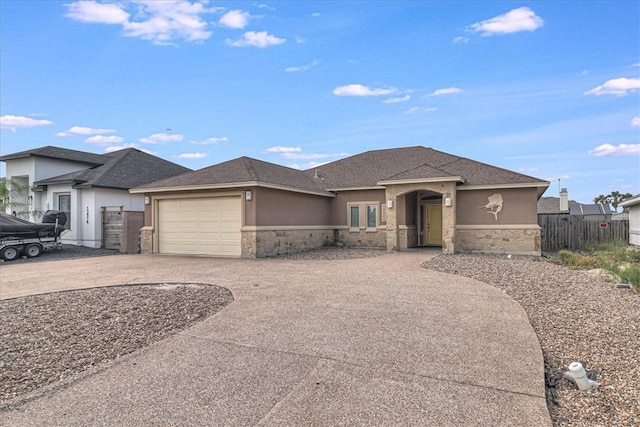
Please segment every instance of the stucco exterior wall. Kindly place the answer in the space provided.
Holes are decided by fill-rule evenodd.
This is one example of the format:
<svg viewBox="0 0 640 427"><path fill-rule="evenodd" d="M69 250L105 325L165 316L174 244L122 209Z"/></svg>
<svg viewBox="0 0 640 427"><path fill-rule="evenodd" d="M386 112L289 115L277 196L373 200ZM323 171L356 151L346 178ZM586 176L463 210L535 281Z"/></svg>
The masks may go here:
<svg viewBox="0 0 640 427"><path fill-rule="evenodd" d="M457 251L466 252L503 253L540 256L541 252L541 232L537 222L537 188L516 189L464 190L458 192L456 236ZM491 206L491 200L501 200L501 206Z"/></svg>
<svg viewBox="0 0 640 427"><path fill-rule="evenodd" d="M629 244L636 245L640 246L640 203L629 207Z"/></svg>
<svg viewBox="0 0 640 427"><path fill-rule="evenodd" d="M521 189L501 189L479 190L466 190L459 189L457 195L457 205L456 212L458 225L485 225L508 224L537 224L537 192L536 188L525 188ZM495 194L499 194L502 198L503 202L501 211L497 214L497 218L484 207L489 203L489 197Z"/></svg>
<svg viewBox="0 0 640 427"><path fill-rule="evenodd" d="M268 226L310 226L329 225L331 197L292 192L262 187L258 187L253 190L252 200L245 202L248 207L252 205L255 212L255 222L245 221L245 225Z"/></svg>

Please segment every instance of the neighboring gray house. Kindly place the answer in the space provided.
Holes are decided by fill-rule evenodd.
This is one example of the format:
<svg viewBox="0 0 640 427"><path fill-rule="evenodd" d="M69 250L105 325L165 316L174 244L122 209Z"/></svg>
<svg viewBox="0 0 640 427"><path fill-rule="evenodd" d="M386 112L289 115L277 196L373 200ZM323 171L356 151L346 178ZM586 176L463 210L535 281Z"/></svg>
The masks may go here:
<svg viewBox="0 0 640 427"><path fill-rule="evenodd" d="M584 204L568 199L568 192L566 188L562 188L560 192L560 197L543 197L539 199L537 204L538 214L566 214L576 216L582 216L585 220L604 221L609 221L614 213L608 204Z"/></svg>
<svg viewBox="0 0 640 427"><path fill-rule="evenodd" d="M629 244L636 245L640 246L640 193L632 198L620 203L620 206L624 208L629 214Z"/></svg>
<svg viewBox="0 0 640 427"><path fill-rule="evenodd" d="M35 222L39 221L43 212L52 209L64 211L69 219L66 226L67 230L62 237L62 243L91 247L102 247L102 209L109 207L116 207L122 211L144 211L144 196L140 194L130 194L128 189L147 183L181 174L191 170L136 149L125 149L105 154L97 154L51 146L46 146L16 153L0 156L0 161L6 162L6 177L28 189L28 194L12 195L20 198L29 214L28 219Z"/></svg>

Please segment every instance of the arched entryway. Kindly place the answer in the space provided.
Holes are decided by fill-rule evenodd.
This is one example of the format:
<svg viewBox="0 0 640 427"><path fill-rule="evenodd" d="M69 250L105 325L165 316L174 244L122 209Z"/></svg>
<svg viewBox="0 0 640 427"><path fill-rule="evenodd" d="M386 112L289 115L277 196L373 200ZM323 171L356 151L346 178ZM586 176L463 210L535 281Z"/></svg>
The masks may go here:
<svg viewBox="0 0 640 427"><path fill-rule="evenodd" d="M387 201L387 250L392 251L418 247L441 247L443 252L452 253L455 249L455 208L456 186L455 180L434 182L389 184L385 185Z"/></svg>

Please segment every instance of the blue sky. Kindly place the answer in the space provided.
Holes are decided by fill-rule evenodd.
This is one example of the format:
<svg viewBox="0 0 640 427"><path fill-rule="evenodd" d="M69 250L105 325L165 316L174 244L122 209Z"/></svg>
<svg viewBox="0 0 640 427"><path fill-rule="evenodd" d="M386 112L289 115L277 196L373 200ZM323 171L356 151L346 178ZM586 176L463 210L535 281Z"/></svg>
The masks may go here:
<svg viewBox="0 0 640 427"><path fill-rule="evenodd" d="M640 1L576 1L318 2L20 1L0 1L0 153L5 154L48 145L100 153L133 146L194 170L244 155L301 169L373 149L422 145L552 181L546 195L557 196L559 186L568 187L570 198L583 202L615 190L640 194Z"/></svg>

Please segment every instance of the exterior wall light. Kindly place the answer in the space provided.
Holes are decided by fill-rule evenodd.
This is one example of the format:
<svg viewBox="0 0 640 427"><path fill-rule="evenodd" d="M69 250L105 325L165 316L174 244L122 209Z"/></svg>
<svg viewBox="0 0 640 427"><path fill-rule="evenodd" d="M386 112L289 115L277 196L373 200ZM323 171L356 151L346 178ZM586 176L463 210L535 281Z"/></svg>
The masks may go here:
<svg viewBox="0 0 640 427"><path fill-rule="evenodd" d="M249 201L252 200L252 191L248 190L246 191L245 192L245 200Z"/></svg>

